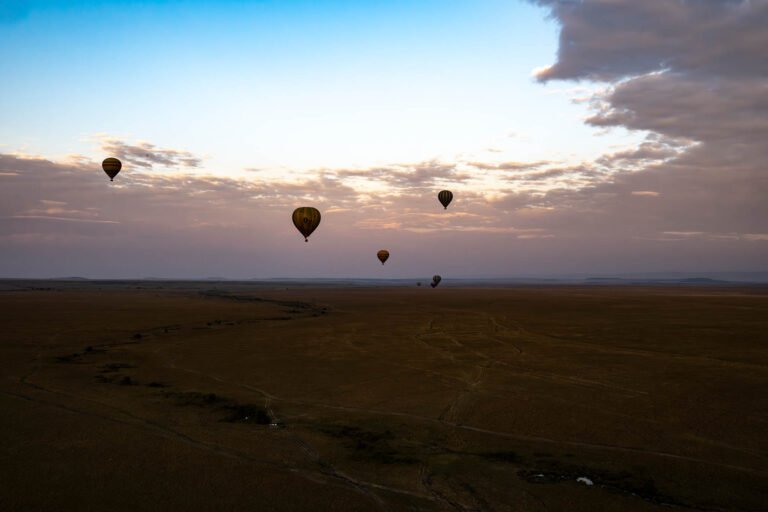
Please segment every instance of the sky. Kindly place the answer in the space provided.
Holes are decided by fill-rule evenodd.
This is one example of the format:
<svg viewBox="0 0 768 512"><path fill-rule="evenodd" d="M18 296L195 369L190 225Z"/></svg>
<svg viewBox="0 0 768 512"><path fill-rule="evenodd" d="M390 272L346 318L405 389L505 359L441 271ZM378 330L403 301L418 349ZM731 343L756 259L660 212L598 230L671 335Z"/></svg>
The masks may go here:
<svg viewBox="0 0 768 512"><path fill-rule="evenodd" d="M768 270L768 144L768 0L398 1L76 1L5 2L0 8L0 276L122 278L412 277L417 276L506 277L647 272L739 272ZM307 244L290 223L293 208L315 205L324 216ZM99 167L102 158L120 157L124 168L112 185ZM454 191L455 201L444 211L435 197L442 188ZM383 247L392 253L382 268L375 255Z"/></svg>

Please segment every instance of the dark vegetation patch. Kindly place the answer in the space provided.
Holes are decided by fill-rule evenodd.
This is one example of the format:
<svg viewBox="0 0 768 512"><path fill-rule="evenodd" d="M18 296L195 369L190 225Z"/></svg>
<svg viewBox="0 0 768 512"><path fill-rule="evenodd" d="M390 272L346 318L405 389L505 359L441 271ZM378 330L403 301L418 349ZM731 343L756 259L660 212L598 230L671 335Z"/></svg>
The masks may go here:
<svg viewBox="0 0 768 512"><path fill-rule="evenodd" d="M461 486L468 494L479 506L479 510L491 510L491 505L484 498L472 485L467 482L462 482Z"/></svg>
<svg viewBox="0 0 768 512"><path fill-rule="evenodd" d="M56 361L62 363L82 363L82 353L71 353L73 354L68 354L54 357Z"/></svg>
<svg viewBox="0 0 768 512"><path fill-rule="evenodd" d="M105 350L93 347L89 345L84 348L82 352L77 352L54 357L56 361L62 363L84 363L83 358L87 356L105 352Z"/></svg>
<svg viewBox="0 0 768 512"><path fill-rule="evenodd" d="M627 471L612 471L588 467L579 465L563 464L556 460L550 461L538 461L539 468L524 469L518 472L519 478L533 484L555 484L567 481L574 482L581 477L585 477L591 480L595 486L610 491L622 494L635 496L658 505L689 506L672 497L665 495L658 490L653 479L647 476L633 474Z"/></svg>
<svg viewBox="0 0 768 512"><path fill-rule="evenodd" d="M414 464L420 462L417 458L396 448L395 443L396 439L393 433L388 430L376 432L353 426L327 425L319 427L319 431L331 437L342 440L346 446L352 450L354 458L361 459L371 462L386 464Z"/></svg>
<svg viewBox="0 0 768 512"><path fill-rule="evenodd" d="M151 382L147 384L148 387L157 388L165 388L169 387L168 385L160 382L154 381Z"/></svg>
<svg viewBox="0 0 768 512"><path fill-rule="evenodd" d="M204 326L197 326L191 327L196 330L229 327L240 325L245 322L239 321L224 320L218 319L214 319L216 320L206 321ZM249 321L245 323L251 323Z"/></svg>
<svg viewBox="0 0 768 512"><path fill-rule="evenodd" d="M243 405L236 405L225 407L228 413L221 421L233 423L253 423L263 425L268 425L272 423L272 419L266 410L261 407L249 404Z"/></svg>
<svg viewBox="0 0 768 512"><path fill-rule="evenodd" d="M227 401L225 399L213 393L202 393L194 391L189 392L165 392L164 396L174 401L175 404L181 406L190 406L207 407L221 405Z"/></svg>
<svg viewBox="0 0 768 512"><path fill-rule="evenodd" d="M135 379L129 376L116 374L98 374L94 377L97 382L103 383L114 384L124 386L134 386L140 384Z"/></svg>
<svg viewBox="0 0 768 512"><path fill-rule="evenodd" d="M101 373L107 373L118 372L123 369L135 368L135 366L127 363L110 363L100 366L101 370Z"/></svg>
<svg viewBox="0 0 768 512"><path fill-rule="evenodd" d="M242 423L264 425L269 425L274 423L273 419L265 408L254 404L242 404L214 393L203 393L195 391L185 392L166 392L162 395L171 400L178 406L190 406L204 408L221 415L219 421L233 423Z"/></svg>
<svg viewBox="0 0 768 512"><path fill-rule="evenodd" d="M325 315L329 312L327 307L319 306L312 303L290 300L269 299L247 295L237 295L215 290L200 291L203 296L241 302L255 302L275 304L286 308L285 313L301 315L306 314L315 317ZM277 319L284 319L283 317L278 318L268 318L268 320ZM287 317L286 320L293 317Z"/></svg>
<svg viewBox="0 0 768 512"><path fill-rule="evenodd" d="M119 379L117 383L122 386L127 386L138 385L138 382L130 377L131 376L123 376L123 377Z"/></svg>

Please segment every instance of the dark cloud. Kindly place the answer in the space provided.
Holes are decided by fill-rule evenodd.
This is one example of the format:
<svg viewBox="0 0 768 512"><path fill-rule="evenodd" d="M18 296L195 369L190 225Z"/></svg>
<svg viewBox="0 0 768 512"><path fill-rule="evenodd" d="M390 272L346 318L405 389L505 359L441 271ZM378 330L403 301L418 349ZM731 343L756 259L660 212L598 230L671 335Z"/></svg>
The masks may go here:
<svg viewBox="0 0 768 512"><path fill-rule="evenodd" d="M762 146L768 132L768 40L768 0L737 1L715 0L659 0L651 2L637 2L629 0L587 0L576 2L540 0L536 3L549 6L553 15L562 25L557 63L538 75L542 80L563 79L585 79L609 81L614 84L607 93L596 95L592 100L593 115L587 120L590 125L601 127L622 127L634 130L646 130L662 135L661 143L669 145L669 140L684 140L742 146ZM654 149L646 143L645 150Z"/></svg>
<svg viewBox="0 0 768 512"><path fill-rule="evenodd" d="M596 160L596 164L600 166L613 168L618 165L620 165L627 169L631 168L635 169L677 157L688 148L688 144L682 143L673 139L653 140L656 138L650 138L636 147L603 155Z"/></svg>
<svg viewBox="0 0 768 512"><path fill-rule="evenodd" d="M762 143L768 135L768 75L762 79L748 79L736 80L713 77L707 79L691 77L677 73L663 73L638 77L617 85L606 95L595 102L597 112L587 121L594 126L621 126L632 129L649 130L669 136L713 143Z"/></svg>
<svg viewBox="0 0 768 512"><path fill-rule="evenodd" d="M768 151L768 51L768 0L736 1L714 0L661 0L642 2L631 0L594 0L572 1L538 0L561 25L560 42L556 63L537 73L539 80L586 80L610 82L607 92L596 94L591 101L592 114L586 122L597 127L617 127L651 132L638 147L607 154L597 159L590 168L602 174L580 187L556 188L536 196L498 198L497 207L505 210L534 212L535 224L561 236L605 236L626 244L628 238L686 245L693 241L733 244L732 261L722 260L723 269L739 259L739 254L766 254L766 247L748 243L763 241L768 229L768 171L764 164ZM716 245L698 247L715 250Z"/></svg>
<svg viewBox="0 0 768 512"><path fill-rule="evenodd" d="M149 142L138 142L132 145L113 138L105 138L101 140L102 150L111 156L118 158L125 164L131 164L138 167L151 168L156 165L166 167L198 168L203 160L187 151L168 149L162 149Z"/></svg>
<svg viewBox="0 0 768 512"><path fill-rule="evenodd" d="M582 0L578 1L536 0L535 3L551 8L551 14L561 25L557 63L537 74L541 81L557 79L585 79L605 81L670 69L690 75L733 77L765 77L768 72L768 29L768 0Z"/></svg>

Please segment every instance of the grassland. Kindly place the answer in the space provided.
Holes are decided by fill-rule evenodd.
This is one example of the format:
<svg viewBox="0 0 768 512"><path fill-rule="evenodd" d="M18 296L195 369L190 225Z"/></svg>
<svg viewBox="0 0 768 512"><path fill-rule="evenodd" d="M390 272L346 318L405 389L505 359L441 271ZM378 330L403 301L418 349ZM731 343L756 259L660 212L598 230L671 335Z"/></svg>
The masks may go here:
<svg viewBox="0 0 768 512"><path fill-rule="evenodd" d="M526 511L767 510L768 481L768 289L757 287L532 286L515 288L287 287L205 283L37 283L1 290L0 510L29 510Z"/></svg>

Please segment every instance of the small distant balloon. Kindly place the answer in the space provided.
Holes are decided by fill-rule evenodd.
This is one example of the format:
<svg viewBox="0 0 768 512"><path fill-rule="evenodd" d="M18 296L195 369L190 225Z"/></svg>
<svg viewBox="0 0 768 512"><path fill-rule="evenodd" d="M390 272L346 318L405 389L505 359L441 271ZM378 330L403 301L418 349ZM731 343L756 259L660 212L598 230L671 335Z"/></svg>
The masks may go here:
<svg viewBox="0 0 768 512"><path fill-rule="evenodd" d="M389 257L389 251L382 249L377 252L377 257L381 262L383 266Z"/></svg>
<svg viewBox="0 0 768 512"><path fill-rule="evenodd" d="M435 288L441 281L441 276L439 275L434 275L433 278L432 283L430 284L432 288Z"/></svg>
<svg viewBox="0 0 768 512"><path fill-rule="evenodd" d="M111 182L115 178L120 171L122 166L121 161L116 158L110 157L103 160L102 165L103 170L107 174Z"/></svg>
<svg viewBox="0 0 768 512"><path fill-rule="evenodd" d="M422 283L421 282L417 282L417 286L420 287L422 286Z"/></svg>
<svg viewBox="0 0 768 512"><path fill-rule="evenodd" d="M444 207L444 209L447 209L447 207L451 202L453 198L453 196L452 192L447 190L443 190L438 193L438 198L440 202Z"/></svg>
<svg viewBox="0 0 768 512"><path fill-rule="evenodd" d="M299 207L294 210L292 217L293 222L295 226L304 237L306 242L308 242L308 238L313 231L317 228L321 220L321 214L315 207Z"/></svg>

